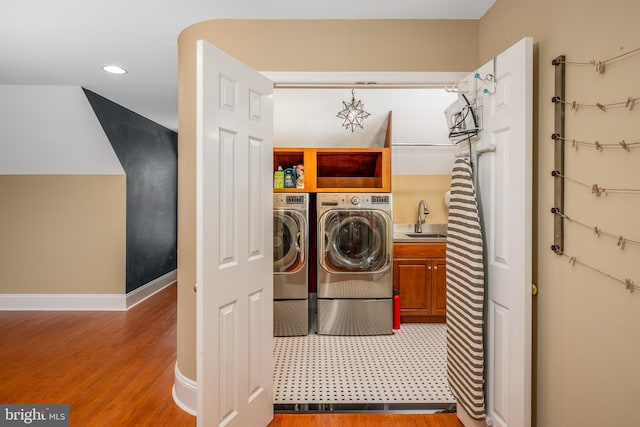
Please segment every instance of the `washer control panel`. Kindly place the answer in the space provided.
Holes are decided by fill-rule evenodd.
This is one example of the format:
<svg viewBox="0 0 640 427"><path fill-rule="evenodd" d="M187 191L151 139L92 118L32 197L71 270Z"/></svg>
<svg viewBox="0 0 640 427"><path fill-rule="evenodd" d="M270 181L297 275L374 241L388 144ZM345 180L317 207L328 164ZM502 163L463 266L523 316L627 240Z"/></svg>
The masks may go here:
<svg viewBox="0 0 640 427"><path fill-rule="evenodd" d="M317 193L317 204L319 208L366 208L391 209L391 193Z"/></svg>

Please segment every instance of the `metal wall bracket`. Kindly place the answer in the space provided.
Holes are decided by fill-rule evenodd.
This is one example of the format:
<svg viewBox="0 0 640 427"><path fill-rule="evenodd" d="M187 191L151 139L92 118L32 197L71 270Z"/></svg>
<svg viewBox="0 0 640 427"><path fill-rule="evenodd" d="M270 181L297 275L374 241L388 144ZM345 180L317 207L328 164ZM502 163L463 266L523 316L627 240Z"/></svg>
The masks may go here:
<svg viewBox="0 0 640 427"><path fill-rule="evenodd" d="M554 205L552 209L554 216L554 242L551 248L557 254L562 255L564 250L564 219L562 215L557 215L564 213L564 161L565 149L564 144L565 124L565 82L565 55L556 57L551 63L555 68L555 90L554 95L551 101L554 103L554 132L551 137L554 142L554 171L551 173L554 178Z"/></svg>

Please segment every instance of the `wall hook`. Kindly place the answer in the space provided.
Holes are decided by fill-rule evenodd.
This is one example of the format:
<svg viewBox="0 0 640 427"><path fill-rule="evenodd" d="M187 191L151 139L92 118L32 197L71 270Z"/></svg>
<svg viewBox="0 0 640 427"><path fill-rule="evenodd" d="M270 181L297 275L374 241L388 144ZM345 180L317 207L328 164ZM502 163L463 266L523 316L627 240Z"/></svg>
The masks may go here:
<svg viewBox="0 0 640 427"><path fill-rule="evenodd" d="M485 88L482 89L482 93L485 94L495 94L496 90L496 83L494 75L490 73L485 75L484 77L481 77L480 73L476 72L474 75L475 79L479 80L486 83L491 84L491 89Z"/></svg>

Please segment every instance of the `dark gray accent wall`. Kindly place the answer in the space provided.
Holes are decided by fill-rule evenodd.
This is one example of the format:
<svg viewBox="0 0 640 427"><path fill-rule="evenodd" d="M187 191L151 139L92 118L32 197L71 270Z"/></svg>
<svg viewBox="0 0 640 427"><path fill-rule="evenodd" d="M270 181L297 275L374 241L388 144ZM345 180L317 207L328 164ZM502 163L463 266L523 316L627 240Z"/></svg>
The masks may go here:
<svg viewBox="0 0 640 427"><path fill-rule="evenodd" d="M171 271L176 270L177 264L177 133L158 124L95 93L84 89L86 95L126 174L126 292L128 293Z"/></svg>

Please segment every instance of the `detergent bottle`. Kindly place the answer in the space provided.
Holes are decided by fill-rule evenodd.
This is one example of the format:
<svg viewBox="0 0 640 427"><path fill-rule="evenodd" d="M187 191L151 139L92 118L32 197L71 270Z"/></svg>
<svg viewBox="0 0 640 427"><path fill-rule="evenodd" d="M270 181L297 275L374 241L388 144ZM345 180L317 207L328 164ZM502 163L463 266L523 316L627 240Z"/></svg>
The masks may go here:
<svg viewBox="0 0 640 427"><path fill-rule="evenodd" d="M284 188L296 188L296 175L295 168L288 168L284 170Z"/></svg>
<svg viewBox="0 0 640 427"><path fill-rule="evenodd" d="M278 168L274 173L274 185L273 183L274 188L284 188L284 172L282 166L278 166Z"/></svg>
<svg viewBox="0 0 640 427"><path fill-rule="evenodd" d="M304 189L304 165L299 163L296 167L296 188L300 189Z"/></svg>

